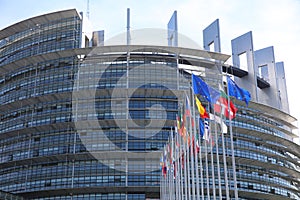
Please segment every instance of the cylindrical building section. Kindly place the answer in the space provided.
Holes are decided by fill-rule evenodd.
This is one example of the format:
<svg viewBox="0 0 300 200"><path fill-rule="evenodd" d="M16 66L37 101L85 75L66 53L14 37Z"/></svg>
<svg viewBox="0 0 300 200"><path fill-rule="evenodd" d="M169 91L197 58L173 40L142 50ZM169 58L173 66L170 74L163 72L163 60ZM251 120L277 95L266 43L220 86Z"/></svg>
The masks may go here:
<svg viewBox="0 0 300 200"><path fill-rule="evenodd" d="M0 31L0 190L28 199L127 199L160 199L160 158L161 152L171 133L186 96L191 94L191 72L195 72L216 89L222 82L222 65L229 57L228 55L187 48L143 45L126 45L102 46L97 43L96 47L81 48L82 28L82 19L76 10L66 10L35 17L15 24ZM242 101L233 100L238 109L236 118L232 122L236 160L237 185L241 199L299 199L299 163L300 153L299 146L291 141L296 136L292 133L294 117L269 106L251 102L247 108ZM231 157L229 135L225 135L226 154L229 164ZM232 166L228 165L228 175L232 174ZM233 182L229 181L231 193L233 188ZM222 192L226 184L221 180ZM219 156L223 153L219 146ZM222 162L220 166L223 173Z"/></svg>

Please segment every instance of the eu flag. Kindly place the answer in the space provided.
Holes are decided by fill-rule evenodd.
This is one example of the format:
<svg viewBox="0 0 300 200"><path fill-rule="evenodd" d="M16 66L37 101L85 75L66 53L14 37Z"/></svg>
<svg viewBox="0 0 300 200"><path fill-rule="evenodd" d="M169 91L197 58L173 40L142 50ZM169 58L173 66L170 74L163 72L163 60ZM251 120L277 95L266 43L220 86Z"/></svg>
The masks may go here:
<svg viewBox="0 0 300 200"><path fill-rule="evenodd" d="M211 87L205 83L202 79L197 76L193 74L192 75L192 82L194 94L199 94L203 96L207 101L214 104L219 98L220 96L220 92Z"/></svg>
<svg viewBox="0 0 300 200"><path fill-rule="evenodd" d="M245 102L248 106L249 101L251 100L251 96L250 92L244 89L239 87L228 75L227 77L227 83L228 91L228 95L231 96L235 97L235 98Z"/></svg>

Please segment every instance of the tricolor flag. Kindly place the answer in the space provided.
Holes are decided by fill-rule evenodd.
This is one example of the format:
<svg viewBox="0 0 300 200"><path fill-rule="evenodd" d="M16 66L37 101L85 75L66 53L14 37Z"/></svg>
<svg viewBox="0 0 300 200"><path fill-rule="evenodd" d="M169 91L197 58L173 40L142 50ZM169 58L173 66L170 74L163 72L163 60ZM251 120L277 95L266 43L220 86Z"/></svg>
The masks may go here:
<svg viewBox="0 0 300 200"><path fill-rule="evenodd" d="M206 110L202 105L200 101L196 95L195 94L195 99L198 110L201 118L209 118L209 116L207 112L206 111Z"/></svg>

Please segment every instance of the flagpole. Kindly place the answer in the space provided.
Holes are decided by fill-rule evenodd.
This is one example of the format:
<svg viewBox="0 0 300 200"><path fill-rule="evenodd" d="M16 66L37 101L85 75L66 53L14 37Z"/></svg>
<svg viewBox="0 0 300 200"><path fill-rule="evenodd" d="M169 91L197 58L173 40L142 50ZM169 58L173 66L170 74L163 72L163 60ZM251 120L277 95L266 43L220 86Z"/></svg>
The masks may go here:
<svg viewBox="0 0 300 200"><path fill-rule="evenodd" d="M182 162L182 137L179 138L178 136L179 144L179 157L178 155L179 163L179 168L177 168L181 171L179 171L180 175L180 189L181 197L183 200L184 190L184 184L183 177ZM178 131L178 128L177 129Z"/></svg>
<svg viewBox="0 0 300 200"><path fill-rule="evenodd" d="M190 140L190 144L189 144L191 148L188 148L191 150L189 155L190 155L191 164L191 168L192 184L192 199L195 200L196 200L195 182L195 178L194 163L194 150L195 144L192 124L192 112L190 103L189 98L186 94L186 100L189 107L189 128L190 136L189 134ZM191 95L191 90L190 93Z"/></svg>
<svg viewBox="0 0 300 200"><path fill-rule="evenodd" d="M210 191L209 178L208 163L208 157L207 153L208 155L207 146L207 141L205 138L204 144L205 142L205 159L206 175L206 180L207 194L207 198L210 199ZM206 139L208 137L207 134L209 134L205 132L204 134L206 134ZM205 129L205 131L207 131L209 130L206 130L206 126Z"/></svg>
<svg viewBox="0 0 300 200"><path fill-rule="evenodd" d="M191 173L190 166L190 157L189 153L190 155L189 150L189 141L187 138L186 143L186 157L187 167L186 165L187 171L187 173L188 177L187 175L188 189L187 187L188 191L188 198L186 199L191 199L191 186L190 179L191 181L190 171ZM189 139L189 134L187 136Z"/></svg>
<svg viewBox="0 0 300 200"><path fill-rule="evenodd" d="M163 174L161 174L160 181L160 199L162 200L163 198L163 188L162 190L163 186L163 182L162 184L163 180ZM161 169L161 173L163 173L163 164L162 166L163 159L163 155L161 155L161 163L160 161Z"/></svg>
<svg viewBox="0 0 300 200"><path fill-rule="evenodd" d="M170 164L172 170L171 171L170 175L171 187L172 187L171 190L171 199L175 199L172 197L175 195L174 180L174 169L175 171L173 163L174 162L173 157L174 159L173 153L174 155L174 141L173 134L173 130L171 127L171 151L170 155L171 159Z"/></svg>
<svg viewBox="0 0 300 200"><path fill-rule="evenodd" d="M183 157L183 145L182 138L180 138L180 150L179 148L180 156L179 158L180 162L180 173L181 179L180 177L181 183L181 189L182 199L184 199L185 189L184 191L185 187L185 183L183 175L184 175L184 164L182 159Z"/></svg>
<svg viewBox="0 0 300 200"><path fill-rule="evenodd" d="M179 150L180 146L179 139L178 131L176 131L176 136L175 140L177 141L175 141L176 147L176 184L177 188L176 191L177 189L178 200L181 200L181 191L180 187L181 179L179 175L180 175L179 169L180 165L180 148Z"/></svg>
<svg viewBox="0 0 300 200"><path fill-rule="evenodd" d="M190 182L191 178L190 173L191 175L190 171L191 173L190 166L190 162L189 139L190 135L188 130L186 124L185 125L184 123L186 131L185 139L186 141L185 140L186 149L185 147L186 152L185 150L186 155L185 160L186 158L186 164L185 166L187 174L187 180L186 178L187 184L187 193L188 197L185 199L191 199L191 184ZM186 106L185 104L184 117L184 122L186 123ZM184 98L183 98L184 100L186 99ZM186 98L186 93L185 96Z"/></svg>
<svg viewBox="0 0 300 200"><path fill-rule="evenodd" d="M196 191L197 196L197 200L200 200L200 196L199 179L199 170L198 172L199 168L198 161L198 155L197 157L198 152L196 152L196 149L195 150L195 158L196 174L196 187L197 193ZM196 128L195 118L196 118L195 106L195 102L194 95L193 86L192 89L192 109L193 113L192 117L193 115L194 127L193 126L194 139L195 147L194 148L196 148L196 143L198 141L195 141L195 137L197 133ZM202 177L201 178L202 180Z"/></svg>
<svg viewBox="0 0 300 200"><path fill-rule="evenodd" d="M231 148L232 164L233 175L234 183L234 192L235 200L238 200L238 191L237 187L236 170L236 165L235 160L234 147L233 140L232 125L231 118L229 117L230 137ZM228 98L228 113L230 113L230 95ZM227 84L227 94L229 94L229 90L228 83ZM227 78L227 73L226 76Z"/></svg>
<svg viewBox="0 0 300 200"><path fill-rule="evenodd" d="M201 181L200 179L201 185L201 196L202 200L204 200L204 189L203 176L203 172L202 157L202 147L201 142L202 144L201 140L202 138L199 139L199 144L200 148L199 149L200 169L200 177ZM199 133L200 131L200 117L198 117Z"/></svg>
<svg viewBox="0 0 300 200"><path fill-rule="evenodd" d="M213 155L214 157L213 150L213 143L212 145L213 138L212 133L213 135L212 131L210 131L209 140L210 147L211 161L211 167L212 177L213 193L213 199L216 200L216 194L215 181L214 166L214 160ZM209 127L211 124L210 122L210 124Z"/></svg>
<svg viewBox="0 0 300 200"><path fill-rule="evenodd" d="M224 135L223 126L222 128L221 138L222 140L222 145L223 159L224 175L225 183L226 195L226 199L230 199L229 192L228 174L227 169L227 164L226 153L225 148Z"/></svg>
<svg viewBox="0 0 300 200"><path fill-rule="evenodd" d="M178 178L176 177L177 175L177 170L176 172L177 164L177 149L178 151L177 144L177 133L175 127L174 128L174 143L175 151L173 152L174 154L173 167L174 165L174 173L175 189L175 199L176 199L180 200L178 194L178 183L177 185Z"/></svg>
<svg viewBox="0 0 300 200"><path fill-rule="evenodd" d="M207 136L208 138L209 146L210 150L211 166L212 184L213 188L213 199L216 200L216 193L215 182L214 167L213 149L212 144L213 146L212 142L213 138L211 129L209 128L209 135ZM211 113L210 110L211 107L209 102L209 113ZM210 127L211 123L210 121L209 126Z"/></svg>
<svg viewBox="0 0 300 200"><path fill-rule="evenodd" d="M185 124L183 124L183 133L184 131L183 140L183 153L182 155L183 161L182 161L184 165L184 175L185 191L185 199L188 200L189 196L188 189L188 185L189 187L188 182L189 174L187 170L187 152L186 154L187 144L186 135L187 133L185 129ZM185 120L184 117L183 115L183 120ZM181 114L183 113L182 111ZM183 109L182 110L183 112Z"/></svg>
<svg viewBox="0 0 300 200"><path fill-rule="evenodd" d="M177 161L178 177L179 177L178 180L178 188L180 196L179 195L180 199L178 200L181 200L183 193L183 181L182 172L181 153L181 137L179 137L180 132L178 131L180 131L179 128L180 130L179 123L179 118L177 114L176 116L176 120L175 131L177 132L176 136L178 145L177 144L177 148L178 146L177 151L178 149L177 153L177 157L178 163Z"/></svg>
<svg viewBox="0 0 300 200"><path fill-rule="evenodd" d="M220 167L219 156L219 149L218 138L218 134L216 122L217 122L216 119L215 111L214 110L215 126L214 124L215 134L215 141L216 151L217 165L218 181L219 194L219 198L222 199L222 194L221 179ZM219 125L222 127L222 124Z"/></svg>

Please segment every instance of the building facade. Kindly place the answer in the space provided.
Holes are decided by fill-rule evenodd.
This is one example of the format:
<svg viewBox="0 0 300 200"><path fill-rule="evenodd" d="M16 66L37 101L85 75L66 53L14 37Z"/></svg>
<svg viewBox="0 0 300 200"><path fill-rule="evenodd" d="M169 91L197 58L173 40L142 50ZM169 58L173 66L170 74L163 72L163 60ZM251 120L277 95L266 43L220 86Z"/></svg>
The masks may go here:
<svg viewBox="0 0 300 200"><path fill-rule="evenodd" d="M236 101L239 111L233 125L239 195L245 199L300 199L299 183L300 171L299 166L300 148L292 141L295 136L291 130L295 128L292 124L296 119L289 115L285 83L280 76L284 77L283 64L268 65L273 58L269 55L268 60L259 59L259 63L253 63L253 56L262 55L249 48L249 70L242 70L233 58L233 67L225 64L230 56L220 53L218 39L218 24L214 24L203 33L208 45L215 43L215 53L204 50L178 47L177 15L175 11L168 25L169 46L141 45L123 45L105 46L103 31L86 34L85 18L75 10L65 10L28 19L8 27L0 31L0 190L28 199L160 199L160 169L159 163L161 150L167 141L175 121L182 98L190 89L190 72L195 71L214 87L222 82L222 72L232 73L239 83L248 82L256 98L247 107ZM252 36L235 45L233 39L233 55L248 52L237 45L246 43L252 46ZM276 96L270 104L267 98L271 95ZM281 94L277 92L276 88L280 88ZM261 70L252 70L258 66ZM276 80L274 84L267 80ZM229 150L225 155L230 157Z"/></svg>

